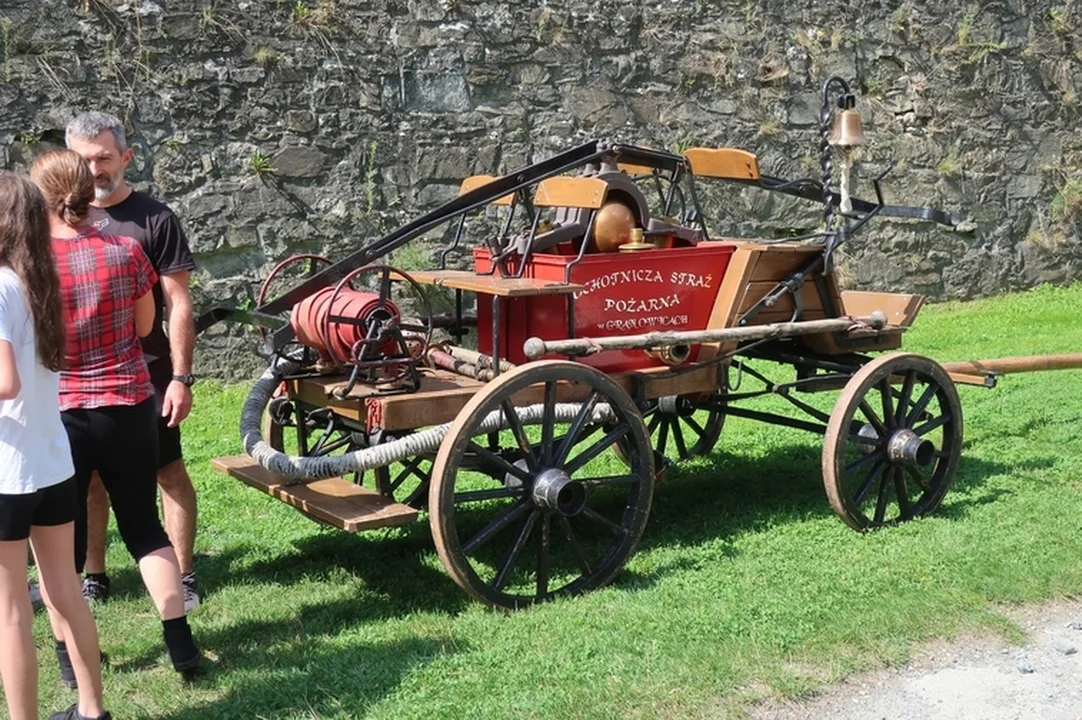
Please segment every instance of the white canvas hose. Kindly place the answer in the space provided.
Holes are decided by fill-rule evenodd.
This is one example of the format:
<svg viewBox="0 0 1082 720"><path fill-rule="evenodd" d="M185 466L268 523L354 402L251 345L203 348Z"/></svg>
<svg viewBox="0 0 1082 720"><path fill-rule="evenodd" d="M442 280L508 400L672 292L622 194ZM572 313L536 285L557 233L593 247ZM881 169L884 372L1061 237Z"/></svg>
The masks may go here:
<svg viewBox="0 0 1082 720"><path fill-rule="evenodd" d="M254 384L241 410L240 428L243 446L247 454L269 471L288 477L310 480L339 476L349 473L360 472L436 451L453 424L449 422L419 432L411 433L402 438L341 455L308 457L290 456L273 448L265 442L262 436L261 421L266 408L283 377L297 371L300 365L291 361L276 359ZM501 410L495 410L483 419L475 431L475 435L482 435L509 428ZM543 421L543 405L538 404L515 409L519 419L523 425L538 424ZM555 421L571 422L583 406L577 403L556 403L555 408ZM612 410L608 404L598 402L590 421L599 423L611 420Z"/></svg>

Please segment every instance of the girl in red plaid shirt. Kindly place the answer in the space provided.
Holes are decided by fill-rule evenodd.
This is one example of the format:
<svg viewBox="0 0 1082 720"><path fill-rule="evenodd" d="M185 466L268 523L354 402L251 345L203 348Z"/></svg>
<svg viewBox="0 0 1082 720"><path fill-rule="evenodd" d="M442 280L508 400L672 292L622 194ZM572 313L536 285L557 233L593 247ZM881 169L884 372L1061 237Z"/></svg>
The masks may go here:
<svg viewBox="0 0 1082 720"><path fill-rule="evenodd" d="M30 175L45 195L59 277L66 329L65 367L60 376L60 413L71 444L80 505L76 526L76 562L81 572L86 550L86 500L91 474L97 470L107 491L122 540L137 563L144 582L162 620L164 641L175 670L191 677L201 660L184 612L181 578L177 558L157 514L158 441L153 388L138 338L150 332L154 314L152 288L157 276L139 245L129 238L103 237L86 222L95 181L84 159L71 150L54 150L37 157Z"/></svg>

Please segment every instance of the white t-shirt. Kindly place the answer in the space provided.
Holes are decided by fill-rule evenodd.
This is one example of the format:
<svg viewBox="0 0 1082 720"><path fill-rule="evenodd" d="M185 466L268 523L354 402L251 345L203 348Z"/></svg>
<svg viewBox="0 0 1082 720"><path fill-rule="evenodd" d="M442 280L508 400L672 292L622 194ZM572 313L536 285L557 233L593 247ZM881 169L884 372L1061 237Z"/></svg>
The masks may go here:
<svg viewBox="0 0 1082 720"><path fill-rule="evenodd" d="M70 445L59 411L59 375L43 366L38 359L33 321L22 288L22 282L10 267L0 265L0 339L12 345L21 385L20 393L14 399L0 400L0 494L28 494L64 481L74 474Z"/></svg>

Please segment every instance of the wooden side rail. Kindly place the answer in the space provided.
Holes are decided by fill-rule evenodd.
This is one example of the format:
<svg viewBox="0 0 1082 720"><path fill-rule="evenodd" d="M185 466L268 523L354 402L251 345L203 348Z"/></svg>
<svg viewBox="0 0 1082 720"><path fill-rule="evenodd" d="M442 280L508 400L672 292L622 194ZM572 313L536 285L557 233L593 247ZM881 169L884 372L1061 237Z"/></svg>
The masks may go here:
<svg viewBox="0 0 1082 720"><path fill-rule="evenodd" d="M339 477L303 482L291 486L289 478L271 473L245 454L214 459L211 463L213 467L296 508L308 517L350 532L379 527L401 525L413 522L419 513L416 509L396 502L374 491Z"/></svg>

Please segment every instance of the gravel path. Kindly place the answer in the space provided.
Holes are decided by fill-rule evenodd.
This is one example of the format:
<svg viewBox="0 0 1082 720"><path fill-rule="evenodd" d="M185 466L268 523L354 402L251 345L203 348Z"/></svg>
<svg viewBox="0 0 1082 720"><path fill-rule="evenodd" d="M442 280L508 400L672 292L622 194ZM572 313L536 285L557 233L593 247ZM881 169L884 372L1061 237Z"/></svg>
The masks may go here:
<svg viewBox="0 0 1082 720"><path fill-rule="evenodd" d="M762 703L750 712L756 720L954 720L973 718L983 720L1082 720L1082 601L1072 600L1046 605L1010 609L1004 612L1023 628L1028 638L1023 646L1015 646L995 637L963 638L950 642L936 642L921 650L908 664L893 669L852 676L802 703Z"/></svg>

